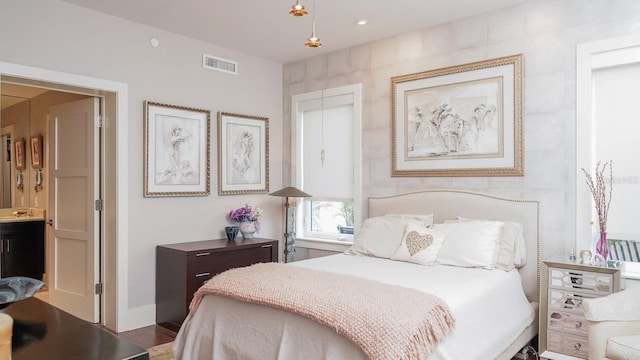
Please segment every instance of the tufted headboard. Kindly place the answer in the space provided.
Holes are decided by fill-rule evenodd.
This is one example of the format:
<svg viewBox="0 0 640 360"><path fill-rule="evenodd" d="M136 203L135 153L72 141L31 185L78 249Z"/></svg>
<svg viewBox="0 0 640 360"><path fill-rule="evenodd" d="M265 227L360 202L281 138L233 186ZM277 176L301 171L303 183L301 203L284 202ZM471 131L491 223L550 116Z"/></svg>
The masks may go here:
<svg viewBox="0 0 640 360"><path fill-rule="evenodd" d="M540 249L539 220L539 201L532 200L503 198L491 195L461 190L426 190L424 191L380 197L370 197L368 201L369 217L380 216L392 213L421 214L434 214L434 222L439 223L449 219L455 219L459 216L469 218L520 222L524 227L524 236L526 244L527 260L526 264L519 269L525 293L530 302L539 300L539 279Z"/></svg>

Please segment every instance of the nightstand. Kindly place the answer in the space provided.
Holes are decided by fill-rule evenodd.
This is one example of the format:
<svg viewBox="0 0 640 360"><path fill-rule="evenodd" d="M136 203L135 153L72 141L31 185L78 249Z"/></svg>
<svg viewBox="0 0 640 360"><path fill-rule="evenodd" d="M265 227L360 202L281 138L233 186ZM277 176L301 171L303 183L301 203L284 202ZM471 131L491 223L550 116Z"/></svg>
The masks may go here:
<svg viewBox="0 0 640 360"><path fill-rule="evenodd" d="M620 290L621 278L621 272L619 268L611 268L571 262L567 256L556 256L542 262L541 276L539 330L539 351L542 359L556 359L560 360L579 359L587 359L589 353L588 330L588 323L584 317L582 305L582 300L586 298L595 298L605 296Z"/></svg>
<svg viewBox="0 0 640 360"><path fill-rule="evenodd" d="M239 237L233 241L223 239L163 245L156 248L156 323L177 332L188 313L189 305L196 290L212 277L228 269L246 266L261 262L278 262L278 240L255 238L244 239Z"/></svg>

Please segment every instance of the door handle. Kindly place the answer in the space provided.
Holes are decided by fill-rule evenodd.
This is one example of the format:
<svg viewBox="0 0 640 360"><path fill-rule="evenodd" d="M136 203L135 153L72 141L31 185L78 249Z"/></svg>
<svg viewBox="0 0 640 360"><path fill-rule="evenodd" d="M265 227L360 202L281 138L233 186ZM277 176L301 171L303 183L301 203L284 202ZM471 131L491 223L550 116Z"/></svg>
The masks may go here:
<svg viewBox="0 0 640 360"><path fill-rule="evenodd" d="M48 225L53 226L53 219L49 219L47 222Z"/></svg>

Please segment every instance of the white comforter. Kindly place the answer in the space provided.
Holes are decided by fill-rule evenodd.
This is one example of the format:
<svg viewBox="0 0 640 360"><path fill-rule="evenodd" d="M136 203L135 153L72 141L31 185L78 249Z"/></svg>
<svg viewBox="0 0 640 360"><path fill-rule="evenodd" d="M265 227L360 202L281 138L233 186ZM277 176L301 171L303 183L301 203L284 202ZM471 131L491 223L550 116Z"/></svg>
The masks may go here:
<svg viewBox="0 0 640 360"><path fill-rule="evenodd" d="M519 273L515 271L473 269L439 265L425 266L383 259L340 254L293 263L290 265L353 275L428 292L440 297L450 306L457 324L428 359L436 360L475 359L483 360L494 359L508 347L534 320L534 312L522 290ZM277 309L234 301L220 296L207 295L194 315L188 315L175 341L174 350L177 359L193 360L258 359L362 359L366 358L359 348L330 329L311 320ZM393 294L382 294L379 296L393 296Z"/></svg>

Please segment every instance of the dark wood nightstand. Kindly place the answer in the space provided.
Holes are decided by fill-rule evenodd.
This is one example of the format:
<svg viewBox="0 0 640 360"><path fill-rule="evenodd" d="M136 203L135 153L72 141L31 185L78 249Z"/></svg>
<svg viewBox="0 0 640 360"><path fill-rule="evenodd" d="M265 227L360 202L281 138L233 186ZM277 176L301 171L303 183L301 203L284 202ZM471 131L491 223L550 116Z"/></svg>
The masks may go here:
<svg viewBox="0 0 640 360"><path fill-rule="evenodd" d="M177 332L188 313L188 308L194 293L206 281L218 274L232 268L247 266L261 262L278 262L278 240L256 238L244 239L239 237L234 241L229 241L225 239L191 242L158 246L156 250L156 323Z"/></svg>

